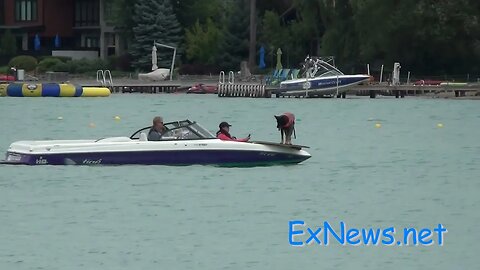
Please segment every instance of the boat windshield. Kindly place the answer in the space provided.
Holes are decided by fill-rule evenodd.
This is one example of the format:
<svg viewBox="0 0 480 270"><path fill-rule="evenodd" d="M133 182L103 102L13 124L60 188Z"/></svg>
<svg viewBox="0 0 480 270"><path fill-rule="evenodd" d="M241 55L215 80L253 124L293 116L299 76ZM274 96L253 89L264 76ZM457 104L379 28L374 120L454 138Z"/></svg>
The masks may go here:
<svg viewBox="0 0 480 270"><path fill-rule="evenodd" d="M344 75L343 73L331 64L317 57L307 57L303 65L304 72L303 76L309 78L318 77L337 76Z"/></svg>
<svg viewBox="0 0 480 270"><path fill-rule="evenodd" d="M214 139L215 136L197 123L189 120L184 120L182 121L178 121L166 123L164 125L167 130L162 136L162 140L184 140L207 139ZM129 139L138 140L143 132L147 136L151 127L146 127L135 132Z"/></svg>

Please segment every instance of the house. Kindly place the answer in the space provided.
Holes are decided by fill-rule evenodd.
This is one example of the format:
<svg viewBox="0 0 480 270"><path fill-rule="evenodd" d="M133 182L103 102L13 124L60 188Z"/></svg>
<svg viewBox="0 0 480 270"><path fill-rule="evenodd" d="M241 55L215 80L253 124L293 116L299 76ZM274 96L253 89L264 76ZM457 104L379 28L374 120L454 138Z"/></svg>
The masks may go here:
<svg viewBox="0 0 480 270"><path fill-rule="evenodd" d="M111 1L105 0L0 0L0 36L9 28L15 36L19 55L22 51L27 54L46 54L67 55L74 58L85 56L99 57L103 59L111 55L119 55L122 51L120 35L113 28L108 19L112 13ZM34 50L34 39L37 34L40 39L40 52ZM58 49L55 45L55 39L58 34L61 43Z"/></svg>

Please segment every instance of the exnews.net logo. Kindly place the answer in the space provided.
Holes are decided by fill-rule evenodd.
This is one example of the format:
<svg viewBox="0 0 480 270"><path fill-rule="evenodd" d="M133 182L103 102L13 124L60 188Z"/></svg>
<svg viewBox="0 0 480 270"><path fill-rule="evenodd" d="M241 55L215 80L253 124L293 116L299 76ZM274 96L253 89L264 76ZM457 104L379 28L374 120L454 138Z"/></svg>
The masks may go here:
<svg viewBox="0 0 480 270"><path fill-rule="evenodd" d="M391 246L429 246L434 245L443 246L444 242L444 236L448 231L442 224L429 228L416 228L408 227L397 229L393 226L385 228L359 228L347 227L343 221L339 222L339 226L332 227L329 222L325 221L322 227L310 227L302 220L291 220L289 224L288 236L290 245L298 247L313 245L327 246L335 242L341 245L362 246L378 245Z"/></svg>

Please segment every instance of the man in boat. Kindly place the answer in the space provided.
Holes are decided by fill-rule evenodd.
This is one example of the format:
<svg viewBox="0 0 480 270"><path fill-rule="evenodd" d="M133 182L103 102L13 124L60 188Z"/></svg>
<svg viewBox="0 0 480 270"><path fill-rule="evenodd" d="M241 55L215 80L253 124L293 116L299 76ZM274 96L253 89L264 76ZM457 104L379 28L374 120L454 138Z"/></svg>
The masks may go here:
<svg viewBox="0 0 480 270"><path fill-rule="evenodd" d="M217 131L216 135L218 139L224 140L226 141L230 141L247 142L250 138L250 133L246 138L238 139L230 135L229 130L229 128L232 126L226 122L221 122L219 125L219 131Z"/></svg>
<svg viewBox="0 0 480 270"><path fill-rule="evenodd" d="M164 125L163 124L163 118L159 116L153 118L153 125L148 134L148 141L159 141L162 139L162 135L164 134L166 130Z"/></svg>

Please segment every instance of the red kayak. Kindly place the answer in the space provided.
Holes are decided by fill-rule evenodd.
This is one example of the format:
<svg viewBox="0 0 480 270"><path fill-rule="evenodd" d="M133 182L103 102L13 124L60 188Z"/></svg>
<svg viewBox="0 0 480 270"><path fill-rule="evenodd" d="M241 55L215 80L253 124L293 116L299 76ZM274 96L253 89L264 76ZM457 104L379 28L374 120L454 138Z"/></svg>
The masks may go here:
<svg viewBox="0 0 480 270"><path fill-rule="evenodd" d="M197 84L188 89L186 93L189 94L217 94L218 92L218 87L216 86L209 86L202 83L198 84Z"/></svg>
<svg viewBox="0 0 480 270"><path fill-rule="evenodd" d="M15 77L10 75L8 75L0 74L0 81L15 81Z"/></svg>

